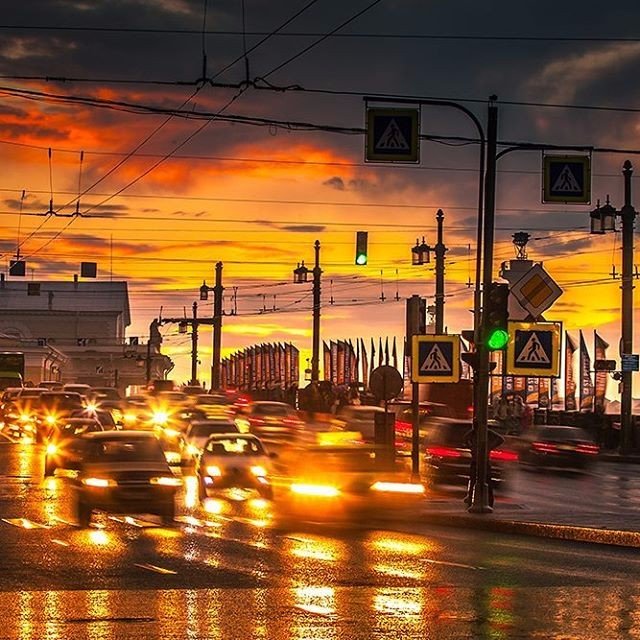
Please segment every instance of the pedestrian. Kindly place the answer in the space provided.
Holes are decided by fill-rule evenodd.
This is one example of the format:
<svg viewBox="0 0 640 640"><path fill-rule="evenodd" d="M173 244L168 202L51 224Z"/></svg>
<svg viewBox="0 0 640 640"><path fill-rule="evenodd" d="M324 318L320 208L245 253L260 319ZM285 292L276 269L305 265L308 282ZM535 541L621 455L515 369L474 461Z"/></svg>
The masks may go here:
<svg viewBox="0 0 640 640"><path fill-rule="evenodd" d="M470 449L471 453L471 460L469 472L468 490L464 500L465 505L471 506L473 499L473 495L475 488L477 469L478 446L477 437L477 423L474 421L472 428L464 435L464 445ZM494 500L494 484L492 470L490 460L490 453L504 443L504 438L498 433L491 429L487 429L486 481L488 488L488 498L489 506L493 508Z"/></svg>

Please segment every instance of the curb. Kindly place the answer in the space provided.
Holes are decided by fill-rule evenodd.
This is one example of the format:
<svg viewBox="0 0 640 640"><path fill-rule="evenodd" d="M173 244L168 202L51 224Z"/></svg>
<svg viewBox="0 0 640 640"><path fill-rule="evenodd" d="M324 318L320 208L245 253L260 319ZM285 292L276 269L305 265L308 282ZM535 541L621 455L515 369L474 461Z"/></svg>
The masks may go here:
<svg viewBox="0 0 640 640"><path fill-rule="evenodd" d="M636 548L640 548L640 532L624 531L559 524L554 524L525 521L498 519L488 514L468 515L435 513L427 511L423 514L427 523L441 526L475 528L479 530L546 538Z"/></svg>

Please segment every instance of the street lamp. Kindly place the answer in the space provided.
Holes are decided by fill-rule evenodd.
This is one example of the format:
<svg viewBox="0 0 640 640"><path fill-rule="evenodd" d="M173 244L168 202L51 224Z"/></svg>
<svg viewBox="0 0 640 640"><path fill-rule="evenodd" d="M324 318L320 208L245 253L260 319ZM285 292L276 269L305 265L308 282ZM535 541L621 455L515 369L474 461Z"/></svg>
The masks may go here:
<svg viewBox="0 0 640 640"><path fill-rule="evenodd" d="M320 267L320 243L317 239L314 244L315 256L315 265L312 271L313 277L313 311L312 344L311 373L311 383L316 385L319 381L319 362L320 340L320 319L321 277L322 271ZM294 283L299 284L308 282L309 269L304 265L304 261L293 270Z"/></svg>
<svg viewBox="0 0 640 640"><path fill-rule="evenodd" d="M443 242L443 224L444 214L440 208L436 213L437 223L437 242L435 246L431 247L425 243L424 236L420 245L416 239L416 245L411 249L412 259L412 265L422 265L430 262L430 251L434 251L435 255L435 272L436 276L435 299L435 334L442 334L444 331L444 290L445 256L447 249Z"/></svg>
<svg viewBox="0 0 640 640"><path fill-rule="evenodd" d="M634 225L636 212L631 203L631 178L633 171L632 163L628 160L623 164L624 188L624 205L619 211L611 206L607 195L606 204L602 207L598 204L595 210L590 213L591 225L591 233L598 234L603 234L607 231L615 230L615 222L616 216L620 216L622 223L622 271L621 275L622 285L620 357L633 353L633 285ZM621 401L621 429L620 450L623 454L628 453L633 448L632 439L632 371L623 369L621 373L622 384Z"/></svg>

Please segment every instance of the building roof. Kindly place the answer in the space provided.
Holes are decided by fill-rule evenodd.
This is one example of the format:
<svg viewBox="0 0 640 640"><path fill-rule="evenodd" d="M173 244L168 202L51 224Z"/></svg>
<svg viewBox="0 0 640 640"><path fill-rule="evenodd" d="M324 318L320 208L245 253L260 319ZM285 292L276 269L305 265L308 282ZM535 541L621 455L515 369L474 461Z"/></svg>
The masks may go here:
<svg viewBox="0 0 640 640"><path fill-rule="evenodd" d="M124 327L131 324L127 281L79 281L5 280L0 282L0 311L77 311L108 312L123 314ZM39 295L33 293L39 284Z"/></svg>

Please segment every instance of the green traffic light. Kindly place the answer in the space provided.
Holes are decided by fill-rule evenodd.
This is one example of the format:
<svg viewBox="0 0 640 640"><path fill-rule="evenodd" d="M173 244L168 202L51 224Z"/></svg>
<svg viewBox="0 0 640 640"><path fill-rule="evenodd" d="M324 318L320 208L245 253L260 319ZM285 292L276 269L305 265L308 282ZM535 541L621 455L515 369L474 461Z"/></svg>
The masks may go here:
<svg viewBox="0 0 640 640"><path fill-rule="evenodd" d="M359 265L366 265L367 263L367 255L362 253L361 253L356 256L356 264Z"/></svg>
<svg viewBox="0 0 640 640"><path fill-rule="evenodd" d="M508 332L503 329L494 329L489 335L487 341L487 348L491 351L495 351L504 349L507 345L509 341L509 336Z"/></svg>

